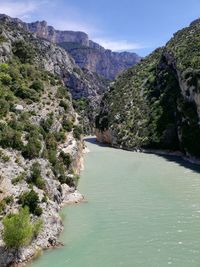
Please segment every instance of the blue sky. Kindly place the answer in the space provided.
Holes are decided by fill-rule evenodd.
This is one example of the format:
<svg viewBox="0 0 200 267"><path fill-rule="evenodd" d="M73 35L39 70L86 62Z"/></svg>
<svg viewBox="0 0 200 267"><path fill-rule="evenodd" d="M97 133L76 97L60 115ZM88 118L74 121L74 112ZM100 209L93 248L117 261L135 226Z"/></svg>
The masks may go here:
<svg viewBox="0 0 200 267"><path fill-rule="evenodd" d="M98 42L105 47L116 51L121 50L125 51L132 50L143 56L148 54L156 48L163 45L172 37L173 33L182 28L187 26L192 21L200 16L200 0L56 0L52 1L48 0L0 0L0 13L5 13L13 17L18 17L27 22L38 20L45 20L57 29L66 30L78 30L87 32L91 39Z"/></svg>

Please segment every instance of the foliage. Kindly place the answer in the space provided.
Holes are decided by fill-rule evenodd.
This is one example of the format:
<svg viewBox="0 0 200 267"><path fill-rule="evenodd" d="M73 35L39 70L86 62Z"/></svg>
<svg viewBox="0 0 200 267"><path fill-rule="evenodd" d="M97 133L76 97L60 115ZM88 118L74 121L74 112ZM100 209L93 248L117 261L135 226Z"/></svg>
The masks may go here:
<svg viewBox="0 0 200 267"><path fill-rule="evenodd" d="M6 216L3 220L3 224L4 228L3 233L3 239L7 247L10 248L18 249L30 243L33 236L33 227L30 221L30 217L29 213L28 208L23 208L25 209L20 209L19 213L15 214L10 214Z"/></svg>
<svg viewBox="0 0 200 267"><path fill-rule="evenodd" d="M63 151L60 152L60 157L67 168L69 168L70 164L71 166L72 160L71 155L68 153L66 153Z"/></svg>
<svg viewBox="0 0 200 267"><path fill-rule="evenodd" d="M83 132L81 127L77 125L75 125L73 130L73 134L76 139L80 140L81 136Z"/></svg>
<svg viewBox="0 0 200 267"><path fill-rule="evenodd" d="M15 185L24 180L25 180L27 173L25 172L20 173L17 177L16 177L12 179L12 184Z"/></svg>
<svg viewBox="0 0 200 267"><path fill-rule="evenodd" d="M42 210L38 204L39 204L39 198L37 193L32 189L30 192L26 192L20 195L19 200L19 204L21 204L23 208L24 207L28 207L30 212L35 215L38 216L40 216L42 214Z"/></svg>
<svg viewBox="0 0 200 267"><path fill-rule="evenodd" d="M8 111L9 113L10 106L8 102L9 101L7 101L4 99L0 99L0 112L1 110L0 114L0 118L2 118L7 115Z"/></svg>
<svg viewBox="0 0 200 267"><path fill-rule="evenodd" d="M44 119L43 118L40 123L41 127L45 130L44 131L48 133L50 130L54 122L53 115L54 114L49 114L46 120Z"/></svg>
<svg viewBox="0 0 200 267"><path fill-rule="evenodd" d="M35 185L40 189L45 189L45 182L41 175L41 167L39 163L38 162L34 162L31 167L31 174L29 179L28 180L29 183L33 183Z"/></svg>
<svg viewBox="0 0 200 267"><path fill-rule="evenodd" d="M69 106L67 102L63 100L61 100L59 104L59 106L63 107L66 112L69 108Z"/></svg>
<svg viewBox="0 0 200 267"><path fill-rule="evenodd" d="M66 118L64 118L62 122L62 125L63 129L67 131L68 132L72 131L73 125L72 121Z"/></svg>
<svg viewBox="0 0 200 267"><path fill-rule="evenodd" d="M104 96L101 105L101 110L96 119L96 127L101 131L109 130L114 137L115 142L114 145L119 147L131 149L138 148L154 148L176 150L180 150L191 155L200 156L200 147L198 141L200 137L199 112L197 109L197 104L200 91L200 55L199 51L200 45L200 22L199 20L184 29L177 32L164 48L156 49L152 54L141 60L141 62L120 75L111 86L108 92Z"/></svg>
<svg viewBox="0 0 200 267"><path fill-rule="evenodd" d="M21 132L13 130L11 127L5 125L1 127L0 128L0 144L2 148L6 148L10 147L18 150L22 150L24 146L23 145L21 138Z"/></svg>
<svg viewBox="0 0 200 267"><path fill-rule="evenodd" d="M30 87L30 88L35 90L35 91L39 92L44 90L44 86L42 81L40 80L36 80L34 81L33 81Z"/></svg>
<svg viewBox="0 0 200 267"><path fill-rule="evenodd" d="M31 44L24 41L17 41L14 43L13 50L14 55L18 57L22 63L32 63L35 55L35 50Z"/></svg>
<svg viewBox="0 0 200 267"><path fill-rule="evenodd" d="M37 219L39 220L36 220L33 226L33 237L36 238L39 234L43 226L43 221L41 219Z"/></svg>
<svg viewBox="0 0 200 267"><path fill-rule="evenodd" d="M60 86L59 88L58 86L56 97L61 98L61 99L64 98L69 100L70 98L68 93L68 89L66 87L62 86Z"/></svg>
<svg viewBox="0 0 200 267"><path fill-rule="evenodd" d="M23 156L29 159L33 159L34 158L39 157L39 156L41 149L41 143L38 139L37 136L29 134L27 140L28 138L28 142L26 146L24 147L23 152Z"/></svg>

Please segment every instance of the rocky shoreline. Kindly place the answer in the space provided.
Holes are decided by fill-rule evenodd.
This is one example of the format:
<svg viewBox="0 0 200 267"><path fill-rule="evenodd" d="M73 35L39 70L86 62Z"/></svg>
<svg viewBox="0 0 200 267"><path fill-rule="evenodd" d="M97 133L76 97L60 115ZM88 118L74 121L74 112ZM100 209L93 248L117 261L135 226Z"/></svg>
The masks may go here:
<svg viewBox="0 0 200 267"><path fill-rule="evenodd" d="M0 266L5 267L26 266L27 263L41 255L43 251L53 248L58 248L64 245L58 240L60 235L64 229L63 223L61 218L59 212L64 206L72 204L76 204L80 203L84 201L84 197L78 190L74 190L66 195L66 199L57 207L55 207L54 213L50 213L46 220L52 221L54 223L49 222L49 227L47 227L45 222L45 227L38 237L32 244L25 248L21 250L17 257L14 250L8 250L4 247L0 247ZM71 187L69 190L73 190ZM45 214L43 218L47 215ZM53 223L54 227L52 228Z"/></svg>
<svg viewBox="0 0 200 267"><path fill-rule="evenodd" d="M123 149L123 150L139 152L145 153L149 153L166 156L175 156L180 157L184 160L188 162L193 164L200 165L200 159L192 156L188 154L185 154L180 151L175 151L156 149L129 149L121 147L118 147L116 144L116 140L114 140L114 138L112 134L113 133L108 130L102 132L98 130L96 130L96 138L97 142L102 144L106 144L114 148L119 149Z"/></svg>
<svg viewBox="0 0 200 267"><path fill-rule="evenodd" d="M186 155L183 153L179 151L174 151L162 150L156 149L158 150L148 149L144 149L140 151L143 153L146 153L166 156L174 156L179 157L188 162L192 164L200 165L200 159L199 159L195 157L189 156L191 155Z"/></svg>
<svg viewBox="0 0 200 267"><path fill-rule="evenodd" d="M2 239L0 238L0 267L15 266L24 266L30 261L37 257L41 254L43 250L59 247L63 245L59 240L59 236L64 228L62 220L59 214L60 210L66 205L77 204L85 201L84 196L74 187L70 187L66 184L58 185L59 182L52 179L51 175L49 178L49 189L50 194L54 195L54 199L49 199L48 202L40 203L43 211L41 218L43 221L43 226L42 230L36 239L28 246L21 249L17 256L15 250L5 248L4 244ZM73 154L74 159L73 164L73 169L76 174L80 174L80 172L83 168L83 154L87 153L87 149L83 149L83 144L81 141L78 145L76 141L70 148L71 154ZM38 194L42 196L41 190L35 188ZM46 164L45 160L41 160L42 166L46 167L45 164ZM19 190L24 190L25 185L21 184ZM58 188L60 185L60 192L53 188ZM0 225L0 229L2 232L2 225ZM6 212L13 211L13 206L12 209Z"/></svg>

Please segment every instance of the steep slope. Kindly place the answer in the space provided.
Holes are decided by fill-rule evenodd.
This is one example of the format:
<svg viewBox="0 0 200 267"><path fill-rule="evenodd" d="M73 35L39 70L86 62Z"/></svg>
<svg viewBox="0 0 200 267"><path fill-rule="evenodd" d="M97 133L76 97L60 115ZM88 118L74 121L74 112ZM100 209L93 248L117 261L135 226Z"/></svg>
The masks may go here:
<svg viewBox="0 0 200 267"><path fill-rule="evenodd" d="M43 68L60 77L69 90L74 100L81 99L87 101L88 113L84 115L81 119L85 121L84 126L86 132L91 131L94 125L94 117L96 116L103 93L107 90L108 82L107 80L90 71L85 69L83 70L76 64L71 56L63 49L55 44L48 41L44 39L37 38L32 34L28 31L27 24L18 19L12 18L8 16L4 15L0 15L0 22L2 26L2 31L8 31L5 33L1 33L4 35L10 35L6 39L13 40L17 40L21 38L26 42L31 41L35 47L36 51L37 51L35 60L40 68ZM5 43L1 49L1 55L0 59L3 61L8 60L12 53L10 44Z"/></svg>
<svg viewBox="0 0 200 267"><path fill-rule="evenodd" d="M128 149L147 148L155 148L175 150L180 150L189 156L200 156L200 146L199 144L200 132L199 122L200 114L199 70L200 66L200 22L198 19L188 27L176 33L172 39L167 43L165 47L158 49L139 63L138 65L130 69L119 77L117 79L106 94L102 102L101 111L96 122L98 130L97 135L99 140L110 142L114 146Z"/></svg>
<svg viewBox="0 0 200 267"><path fill-rule="evenodd" d="M25 27L30 31L36 33L37 36L58 44L68 51L75 61L80 67L96 73L101 76L107 79L112 80L120 73L139 62L140 58L137 54L125 52L119 53L104 49L103 47L89 39L88 35L82 32L64 31L55 30L52 26L48 26L46 21L41 22L37 21L37 22L26 24Z"/></svg>
<svg viewBox="0 0 200 267"><path fill-rule="evenodd" d="M82 147L81 134L81 128L77 120L77 115L73 108L71 95L61 79L74 74L74 62L63 49L57 47L46 41L42 41L34 37L22 28L20 22L7 18L0 21L0 190L0 266L7 266L14 262L21 262L30 258L41 249L50 247L58 244L57 238L63 227L61 219L58 212L62 203L73 201L80 201L83 197L76 190L77 181L81 166ZM40 218L43 224L40 232L33 236L32 242L29 246L22 248L16 256L16 250L6 248L2 240L2 231L3 227L2 220L8 213L15 213L23 206L28 206L31 213L31 223L35 222Z"/></svg>

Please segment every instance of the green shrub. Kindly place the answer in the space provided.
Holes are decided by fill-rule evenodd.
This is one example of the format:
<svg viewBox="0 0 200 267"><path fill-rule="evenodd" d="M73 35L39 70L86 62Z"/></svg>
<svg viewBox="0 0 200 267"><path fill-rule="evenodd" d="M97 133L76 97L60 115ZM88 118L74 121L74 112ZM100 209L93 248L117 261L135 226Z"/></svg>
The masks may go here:
<svg viewBox="0 0 200 267"><path fill-rule="evenodd" d="M73 124L69 119L65 118L64 117L62 124L63 129L67 131L68 132L72 131L73 125Z"/></svg>
<svg viewBox="0 0 200 267"><path fill-rule="evenodd" d="M43 211L41 207L39 206L38 206L35 208L34 215L38 216L38 217L42 215Z"/></svg>
<svg viewBox="0 0 200 267"><path fill-rule="evenodd" d="M4 154L2 150L0 150L0 158L4 163L9 161L10 159L10 157Z"/></svg>
<svg viewBox="0 0 200 267"><path fill-rule="evenodd" d="M49 132L46 136L46 145L47 149L54 150L57 148L57 144L54 134L50 133Z"/></svg>
<svg viewBox="0 0 200 267"><path fill-rule="evenodd" d="M69 107L68 103L66 101L62 100L61 100L59 104L59 106L63 107L65 111L68 111Z"/></svg>
<svg viewBox="0 0 200 267"><path fill-rule="evenodd" d="M28 88L27 86L21 85L22 86L17 86L13 87L14 92L15 90L15 95L23 99L28 99L33 101L36 102L39 100L39 94L33 89Z"/></svg>
<svg viewBox="0 0 200 267"><path fill-rule="evenodd" d="M64 142L65 140L65 133L62 129L60 132L55 132L54 135L57 142Z"/></svg>
<svg viewBox="0 0 200 267"><path fill-rule="evenodd" d="M40 80L36 80L31 84L30 88L34 89L35 91L39 92L44 90L44 86L42 81Z"/></svg>
<svg viewBox="0 0 200 267"><path fill-rule="evenodd" d="M40 219L36 220L36 221L33 226L33 237L36 238L40 232L43 226L43 221Z"/></svg>
<svg viewBox="0 0 200 267"><path fill-rule="evenodd" d="M55 165L57 161L56 150L47 150L47 156L50 162L53 166Z"/></svg>
<svg viewBox="0 0 200 267"><path fill-rule="evenodd" d="M9 102L3 99L0 99L0 118L3 118L6 114L7 116L7 112L8 113L10 108L10 104L8 103Z"/></svg>
<svg viewBox="0 0 200 267"><path fill-rule="evenodd" d="M39 204L39 198L37 193L32 189L30 192L26 192L20 195L19 200L19 204L23 205L22 206L22 207L26 207L26 206L28 207L30 212L35 215L38 216L39 216L43 213L40 212L42 212L38 204Z"/></svg>
<svg viewBox="0 0 200 267"><path fill-rule="evenodd" d="M19 213L15 214L10 214L6 216L3 220L3 227L4 225L3 234L3 239L7 247L10 248L18 249L30 243L33 236L33 227L30 221L30 216L29 212L27 208L23 208L25 209L20 209Z"/></svg>
<svg viewBox="0 0 200 267"><path fill-rule="evenodd" d="M66 153L63 151L60 152L60 157L65 165L65 167L66 165L68 169L70 165L71 165L72 161L71 155L68 153Z"/></svg>
<svg viewBox="0 0 200 267"><path fill-rule="evenodd" d="M65 175L65 167L62 161L61 163L59 160L56 160L56 162L53 166L53 171L54 175L58 178L60 176L64 177Z"/></svg>
<svg viewBox="0 0 200 267"><path fill-rule="evenodd" d="M31 168L31 175L29 180L28 178L28 182L30 183L33 183L35 185L40 189L45 189L45 182L41 175L41 167L39 163L37 162L33 163L33 164Z"/></svg>
<svg viewBox="0 0 200 267"><path fill-rule="evenodd" d="M82 133L82 128L79 126L75 125L73 130L73 134L76 139L80 140Z"/></svg>
<svg viewBox="0 0 200 267"><path fill-rule="evenodd" d="M43 118L40 123L41 127L45 130L44 131L48 133L50 130L54 122L53 116L50 114L46 120L44 119Z"/></svg>
<svg viewBox="0 0 200 267"><path fill-rule="evenodd" d="M60 175L59 174L58 179L61 184L65 184L67 180L67 179L66 175Z"/></svg>
<svg viewBox="0 0 200 267"><path fill-rule="evenodd" d="M6 73L2 72L0 74L0 80L3 85L10 85L12 81L12 79L10 75Z"/></svg>
<svg viewBox="0 0 200 267"><path fill-rule="evenodd" d="M13 203L14 199L13 195L11 195L6 197L5 196L4 200L7 205Z"/></svg>
<svg viewBox="0 0 200 267"><path fill-rule="evenodd" d="M68 93L68 89L66 87L60 86L59 88L58 86L56 97L61 98L71 99L70 98Z"/></svg>
<svg viewBox="0 0 200 267"><path fill-rule="evenodd" d="M18 41L13 44L13 54L19 58L22 63L32 63L35 55L35 51L31 44L24 41Z"/></svg>
<svg viewBox="0 0 200 267"><path fill-rule="evenodd" d="M28 138L28 142L26 146L24 147L23 152L23 156L26 158L32 159L38 157L39 157L41 149L42 148L41 143L37 138L38 137L30 136Z"/></svg>
<svg viewBox="0 0 200 267"><path fill-rule="evenodd" d="M4 213L6 207L6 203L4 199L0 201L0 214Z"/></svg>
<svg viewBox="0 0 200 267"><path fill-rule="evenodd" d="M0 35L0 44L7 41L6 37L1 34Z"/></svg>
<svg viewBox="0 0 200 267"><path fill-rule="evenodd" d="M11 128L7 126L4 126L2 130L0 128L0 145L4 148L10 147L14 149L21 150L19 151L23 150L24 146L22 141L21 138L21 133L18 131L16 131Z"/></svg>

